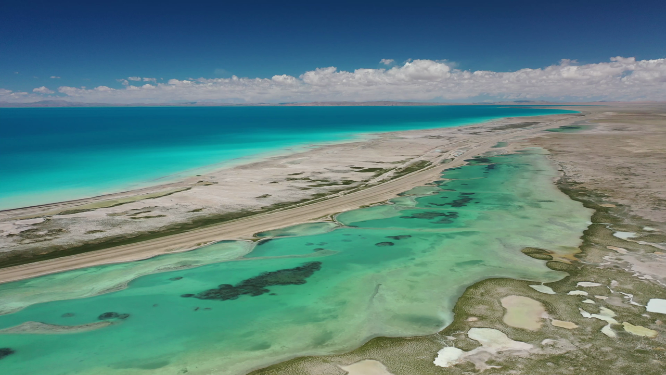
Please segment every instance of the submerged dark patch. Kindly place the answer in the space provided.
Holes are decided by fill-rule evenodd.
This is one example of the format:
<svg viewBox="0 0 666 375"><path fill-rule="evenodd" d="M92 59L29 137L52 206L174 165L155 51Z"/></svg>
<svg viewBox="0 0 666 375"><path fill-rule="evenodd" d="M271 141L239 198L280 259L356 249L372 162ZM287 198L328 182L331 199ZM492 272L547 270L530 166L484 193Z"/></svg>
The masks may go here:
<svg viewBox="0 0 666 375"><path fill-rule="evenodd" d="M442 324L441 320L435 317L423 315L404 315L400 317L408 322L416 324L420 326L438 328L440 328Z"/></svg>
<svg viewBox="0 0 666 375"><path fill-rule="evenodd" d="M257 296L271 292L267 287L278 285L301 285L306 283L306 279L313 275L317 271L321 269L321 262L310 262L294 268L262 273L258 276L244 280L234 286L230 284L220 284L218 288L206 290L195 295L193 297L206 300L231 300L236 299L242 295Z"/></svg>
<svg viewBox="0 0 666 375"><path fill-rule="evenodd" d="M380 243L376 243L375 246L382 247L390 246L394 246L394 243L392 242L378 242Z"/></svg>
<svg viewBox="0 0 666 375"><path fill-rule="evenodd" d="M65 313L61 315L61 317L66 318L75 316L75 314L73 313Z"/></svg>
<svg viewBox="0 0 666 375"><path fill-rule="evenodd" d="M568 132L581 130L586 129L582 126L570 125L564 125L566 126L561 126L557 128L546 129L546 131L553 132Z"/></svg>
<svg viewBox="0 0 666 375"><path fill-rule="evenodd" d="M482 260L468 260L470 261L466 261L455 263L456 268L457 267L468 266L479 265L477 264L482 264L485 262Z"/></svg>
<svg viewBox="0 0 666 375"><path fill-rule="evenodd" d="M131 315L126 313L122 314L114 312L107 312L102 314L97 318L100 320L119 319L125 319L127 318Z"/></svg>
<svg viewBox="0 0 666 375"><path fill-rule="evenodd" d="M471 159L468 159L464 160L467 161L469 165L476 165L483 164L492 163L492 160L486 157L475 157Z"/></svg>
<svg viewBox="0 0 666 375"><path fill-rule="evenodd" d="M470 196L476 194L474 193L460 193L460 197L457 199L450 201L452 202L441 204L436 204L439 206L450 206L456 208L464 207L474 199Z"/></svg>
<svg viewBox="0 0 666 375"><path fill-rule="evenodd" d="M396 240L400 240L410 238L413 236L409 235L398 235L396 236L386 236L386 238L388 238Z"/></svg>
<svg viewBox="0 0 666 375"><path fill-rule="evenodd" d="M167 366L170 362L166 360L161 361L141 360L134 361L130 361L119 363L114 364L109 367L117 369L134 369L153 370L161 368Z"/></svg>
<svg viewBox="0 0 666 375"><path fill-rule="evenodd" d="M399 218L408 219L425 219L430 220L440 218L436 223L448 224L453 222L460 215L456 212L451 211L449 212L441 212L431 211L429 212L423 212L415 213L411 215L407 216L402 216Z"/></svg>
<svg viewBox="0 0 666 375"><path fill-rule="evenodd" d="M184 277L172 277L174 278L170 278L169 280L174 281L180 280Z"/></svg>
<svg viewBox="0 0 666 375"><path fill-rule="evenodd" d="M15 351L13 349L9 348L0 348L0 359L2 359L10 355L15 353Z"/></svg>

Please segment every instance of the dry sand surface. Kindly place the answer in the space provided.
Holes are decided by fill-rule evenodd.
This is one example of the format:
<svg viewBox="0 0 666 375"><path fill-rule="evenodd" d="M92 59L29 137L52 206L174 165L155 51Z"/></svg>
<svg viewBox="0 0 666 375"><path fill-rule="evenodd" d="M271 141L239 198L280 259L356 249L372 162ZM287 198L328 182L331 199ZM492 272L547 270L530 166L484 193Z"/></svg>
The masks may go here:
<svg viewBox="0 0 666 375"><path fill-rule="evenodd" d="M627 240L637 246L643 245L647 251L638 252L611 245L607 248L616 252L618 256L607 256L600 262L607 266L615 265L633 273L638 277L666 286L666 104L653 105L615 105L591 120L592 128L577 133L551 133L529 140L529 144L541 146L550 151L550 158L557 163L566 179L575 183L577 187L599 194L604 202L602 206L625 218L623 223L608 223L607 227L614 237Z"/></svg>
<svg viewBox="0 0 666 375"><path fill-rule="evenodd" d="M490 151L500 141L515 141L542 134L544 129L584 122L599 117L605 109L595 107L580 114L511 118L464 127L385 133L363 140L321 147L222 170L177 183L129 192L75 201L0 212L0 260L56 254L78 246L107 241L168 230L180 224L241 211L258 213L249 216L153 239L120 246L110 244L101 250L5 268L0 272L0 282L7 282L55 272L101 264L142 259L169 252L187 250L218 240L250 238L257 232L297 224L366 205L381 202L413 187L438 179L443 169L462 166L468 158ZM429 166L396 178L396 174L427 165Z"/></svg>
<svg viewBox="0 0 666 375"><path fill-rule="evenodd" d="M666 225L666 173L666 128L666 105L661 106L613 107L589 122L595 125L592 129L577 133L550 133L535 139L530 142L550 149L553 158L561 165L565 174L576 181L582 183L589 189L612 195L615 202L631 207L636 214L650 220L654 220ZM661 229L666 230L666 226Z"/></svg>

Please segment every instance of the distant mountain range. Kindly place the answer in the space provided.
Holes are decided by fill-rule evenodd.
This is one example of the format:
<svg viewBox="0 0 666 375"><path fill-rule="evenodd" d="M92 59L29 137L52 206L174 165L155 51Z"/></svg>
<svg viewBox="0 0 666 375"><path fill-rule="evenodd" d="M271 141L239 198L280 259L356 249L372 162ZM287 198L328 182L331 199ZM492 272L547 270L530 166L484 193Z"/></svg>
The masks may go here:
<svg viewBox="0 0 666 375"><path fill-rule="evenodd" d="M582 102L559 102L537 101L522 100L498 102L456 103L409 102L387 101L351 102L346 101L332 102L314 102L302 103L298 102L284 103L249 103L243 104L211 102L192 102L170 103L140 103L124 104L102 103L94 103L72 102L64 100L44 100L39 102L21 103L0 102L0 107L10 107L14 108L19 107L131 107L164 106L188 107L189 106L434 106L457 105L589 105L593 104L600 105L614 103L605 101L584 103Z"/></svg>

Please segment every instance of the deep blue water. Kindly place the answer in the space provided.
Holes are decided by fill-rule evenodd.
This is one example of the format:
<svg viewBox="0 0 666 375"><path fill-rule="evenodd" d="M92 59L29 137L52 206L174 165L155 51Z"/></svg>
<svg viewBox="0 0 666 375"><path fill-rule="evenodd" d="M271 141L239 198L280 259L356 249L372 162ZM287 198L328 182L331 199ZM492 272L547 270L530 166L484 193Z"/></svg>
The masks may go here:
<svg viewBox="0 0 666 375"><path fill-rule="evenodd" d="M537 109L525 107L479 106L400 106L396 107L114 107L84 108L0 108L0 209L20 207L91 196L155 184L198 173L222 163L297 146L319 143L342 141L363 133L459 126L504 117L543 115L571 112L557 109Z"/></svg>

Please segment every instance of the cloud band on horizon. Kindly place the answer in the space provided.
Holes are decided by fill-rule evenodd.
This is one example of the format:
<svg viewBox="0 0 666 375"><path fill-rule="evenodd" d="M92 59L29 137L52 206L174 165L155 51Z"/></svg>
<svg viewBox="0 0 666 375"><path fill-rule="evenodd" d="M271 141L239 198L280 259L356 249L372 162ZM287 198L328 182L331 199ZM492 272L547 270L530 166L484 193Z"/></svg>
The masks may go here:
<svg viewBox="0 0 666 375"><path fill-rule="evenodd" d="M118 89L100 85L92 89L60 86L55 96L45 87L35 88L34 93L20 92L0 89L0 101L17 102L29 102L57 98L71 101L126 104L137 103L166 103L180 101L210 101L240 103L260 103L328 101L364 101L387 100L406 101L461 100L478 97L486 97L504 100L558 98L577 101L596 100L666 100L666 59L638 60L634 58L614 57L608 62L578 65L572 60L563 60L558 64L539 69L523 69L513 72L471 71L455 69L451 63L431 60L413 60L391 68L369 69L357 69L352 72L340 71L336 67L319 68L304 73L297 77L286 75L276 75L271 78L226 78L170 79L165 83L158 83L152 78L128 77L130 81L152 82L141 85L126 84Z"/></svg>

